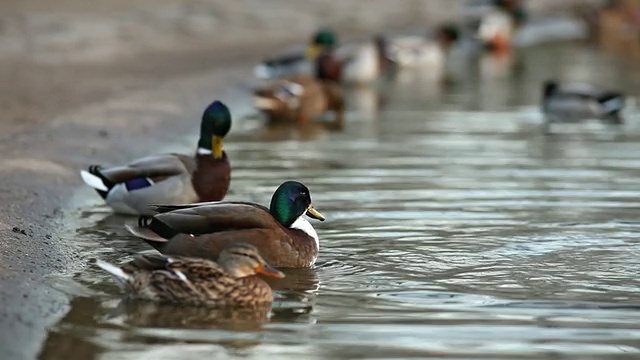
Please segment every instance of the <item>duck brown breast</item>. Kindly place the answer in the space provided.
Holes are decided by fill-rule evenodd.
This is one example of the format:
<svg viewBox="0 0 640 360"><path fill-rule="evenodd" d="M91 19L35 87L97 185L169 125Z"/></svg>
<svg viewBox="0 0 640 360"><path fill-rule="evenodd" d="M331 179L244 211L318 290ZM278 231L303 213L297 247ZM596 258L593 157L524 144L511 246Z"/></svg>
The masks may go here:
<svg viewBox="0 0 640 360"><path fill-rule="evenodd" d="M196 155L196 168L192 177L192 184L200 202L211 201L218 201L223 199L228 190L230 182L230 165L228 161L227 154L223 152L223 158L217 159L210 155L204 155L200 154Z"/></svg>

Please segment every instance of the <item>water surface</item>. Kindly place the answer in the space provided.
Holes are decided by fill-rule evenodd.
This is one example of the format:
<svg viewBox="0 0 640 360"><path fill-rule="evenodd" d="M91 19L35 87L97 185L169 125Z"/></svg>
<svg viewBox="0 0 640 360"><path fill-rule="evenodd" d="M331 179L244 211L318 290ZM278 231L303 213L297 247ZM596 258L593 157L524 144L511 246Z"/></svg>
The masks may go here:
<svg viewBox="0 0 640 360"><path fill-rule="evenodd" d="M225 144L233 165L232 192L228 198L268 203L273 190L284 180L296 179L309 185L315 206L328 218L324 223L313 222L321 238L321 253L315 269L287 270L287 279L272 283L277 290L273 308L245 312L186 308L121 300L121 293L108 276L92 266L70 278L53 278L56 286L73 296L71 311L51 330L40 357L50 359L71 356L100 359L321 358L439 358L569 359L634 358L640 357L640 254L638 210L640 206L640 134L635 106L628 108L626 125L618 127L592 123L553 126L549 135L541 131L538 109L540 83L548 77L591 81L637 93L639 80L628 64L578 44L528 49L514 58L469 60L446 84L431 81L428 73L403 73L378 89L351 90L347 125L343 132L328 131L317 124L294 130L270 130L256 126L258 120L246 120L249 131L235 131ZM70 226L60 232L81 247L85 257L120 262L150 247L125 233L121 223L136 220L112 215L88 189L80 192L76 206L66 212ZM190 138L179 151L192 151Z"/></svg>

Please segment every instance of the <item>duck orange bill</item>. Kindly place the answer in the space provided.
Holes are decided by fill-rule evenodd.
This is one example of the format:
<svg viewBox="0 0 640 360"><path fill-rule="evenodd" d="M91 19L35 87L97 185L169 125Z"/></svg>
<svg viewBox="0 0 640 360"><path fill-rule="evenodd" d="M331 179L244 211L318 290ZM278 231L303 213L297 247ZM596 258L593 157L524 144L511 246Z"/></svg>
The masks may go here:
<svg viewBox="0 0 640 360"><path fill-rule="evenodd" d="M260 265L255 269L256 273L257 273L272 277L279 278L284 278L285 274L282 272L278 270L267 265Z"/></svg>
<svg viewBox="0 0 640 360"><path fill-rule="evenodd" d="M323 221L325 220L325 217L320 213L311 205L310 205L307 210L306 212L307 216L309 216L313 218L318 220Z"/></svg>

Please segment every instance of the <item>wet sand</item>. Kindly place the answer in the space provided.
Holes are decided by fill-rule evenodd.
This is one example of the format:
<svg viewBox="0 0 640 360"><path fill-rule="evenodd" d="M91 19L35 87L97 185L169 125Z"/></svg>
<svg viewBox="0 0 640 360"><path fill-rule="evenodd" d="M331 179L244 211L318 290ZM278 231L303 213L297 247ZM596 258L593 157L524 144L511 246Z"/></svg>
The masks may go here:
<svg viewBox="0 0 640 360"><path fill-rule="evenodd" d="M0 4L0 105L4 109L0 124L0 198L3 210L0 216L0 266L3 286L0 291L0 357L4 359L34 359L46 332L46 328L68 310L68 297L51 286L50 275L69 274L85 266L88 259L80 259L68 240L74 234L58 234L56 229L69 198L81 183L76 171L94 161L116 163L146 154L193 132L201 109L213 96L229 101L233 110L242 108L251 64L266 54L272 54L291 42L303 43L311 30L322 24L334 25L342 34L357 36L371 31L421 25L425 19L450 18L453 10L441 5L450 1L407 1L405 8L390 10L387 1L350 1L347 6L340 2L308 1L303 3L281 0L267 3L252 1L230 4L220 1L201 3L193 1L119 1L85 3L77 0L57 1L54 9L49 1L31 0Z"/></svg>

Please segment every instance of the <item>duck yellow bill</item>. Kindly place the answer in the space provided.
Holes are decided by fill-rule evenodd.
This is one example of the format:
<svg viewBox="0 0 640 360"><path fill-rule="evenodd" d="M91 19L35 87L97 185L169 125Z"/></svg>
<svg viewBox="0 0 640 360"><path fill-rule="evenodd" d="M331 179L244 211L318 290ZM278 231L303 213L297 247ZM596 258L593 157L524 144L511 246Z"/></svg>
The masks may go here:
<svg viewBox="0 0 640 360"><path fill-rule="evenodd" d="M308 46L306 51L305 54L306 59L311 60L315 59L320 53L321 49L320 46L312 44Z"/></svg>
<svg viewBox="0 0 640 360"><path fill-rule="evenodd" d="M222 144L223 142L223 138L219 136L214 135L212 140L212 144L213 144L212 154L214 158L218 159L222 158L223 154Z"/></svg>
<svg viewBox="0 0 640 360"><path fill-rule="evenodd" d="M313 218L318 220L323 221L325 220L325 217L320 213L311 205L310 205L307 210L306 212L307 216L309 216Z"/></svg>
<svg viewBox="0 0 640 360"><path fill-rule="evenodd" d="M278 278L284 278L285 274L278 270L267 265L260 265L255 269L256 273L263 274L263 275Z"/></svg>

